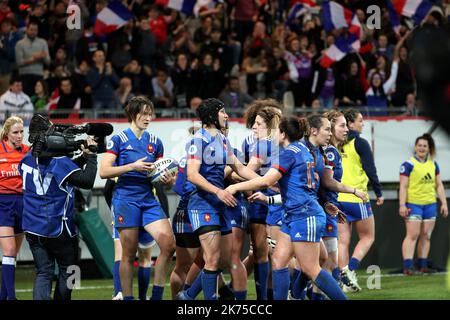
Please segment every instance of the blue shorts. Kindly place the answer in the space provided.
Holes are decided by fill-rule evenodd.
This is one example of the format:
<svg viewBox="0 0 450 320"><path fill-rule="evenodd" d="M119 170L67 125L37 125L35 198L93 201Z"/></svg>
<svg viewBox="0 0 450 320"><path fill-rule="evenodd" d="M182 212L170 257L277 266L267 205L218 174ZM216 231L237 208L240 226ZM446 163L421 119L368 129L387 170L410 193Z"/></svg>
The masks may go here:
<svg viewBox="0 0 450 320"><path fill-rule="evenodd" d="M249 216L249 221L250 223L254 223L265 224L268 212L268 206L264 204L258 202L254 202L250 204L248 208Z"/></svg>
<svg viewBox="0 0 450 320"><path fill-rule="evenodd" d="M180 234L193 233L192 225L189 218L188 210L186 209L180 209L178 208L172 219L172 229L174 234Z"/></svg>
<svg viewBox="0 0 450 320"><path fill-rule="evenodd" d="M209 226L216 226L220 227L221 234L226 234L230 233L232 229L231 222L231 218L230 214L226 214L226 212L222 213L216 211L201 209L197 210L189 210L189 217L192 222L192 229L195 231L202 227Z"/></svg>
<svg viewBox="0 0 450 320"><path fill-rule="evenodd" d="M23 203L23 195L19 194L15 194L13 195L0 195L0 226L5 227L13 227L16 234L23 232L22 225Z"/></svg>
<svg viewBox="0 0 450 320"><path fill-rule="evenodd" d="M435 201L435 203L424 205L419 205L408 203L406 203L406 206L409 210L408 220L435 220L437 215L437 204Z"/></svg>
<svg viewBox="0 0 450 320"><path fill-rule="evenodd" d="M285 223L283 223L280 230L290 236L292 242L313 242L315 243L320 242L321 238L325 231L326 217L322 214L320 215L315 215L302 217L298 219Z"/></svg>
<svg viewBox="0 0 450 320"><path fill-rule="evenodd" d="M228 213L231 217L231 224L232 228L239 228L245 231L248 230L249 224L249 220L248 213L245 201L241 199L238 199L238 203L236 207L226 207L227 215Z"/></svg>
<svg viewBox="0 0 450 320"><path fill-rule="evenodd" d="M326 216L326 223L325 232L323 235L323 237L329 237L338 238L338 219L337 217L333 217L328 214Z"/></svg>
<svg viewBox="0 0 450 320"><path fill-rule="evenodd" d="M131 201L113 198L112 203L111 210L114 217L114 224L116 228L135 227L143 227L151 223L162 219L166 219L166 215L161 208L159 203L155 199L143 202Z"/></svg>
<svg viewBox="0 0 450 320"><path fill-rule="evenodd" d="M268 208L268 213L266 219L266 224L270 226L276 226L281 227L282 223L282 220L285 213L284 209L282 205L269 205Z"/></svg>
<svg viewBox="0 0 450 320"><path fill-rule="evenodd" d="M143 228L139 228L138 245L140 248L145 249L153 246L156 242L152 236ZM113 239L115 240L119 240L119 233L117 229L113 225Z"/></svg>
<svg viewBox="0 0 450 320"><path fill-rule="evenodd" d="M350 222L360 221L368 218L373 215L373 213L371 207L370 202L363 203L343 202L339 202L339 209L345 213L347 217L347 221Z"/></svg>

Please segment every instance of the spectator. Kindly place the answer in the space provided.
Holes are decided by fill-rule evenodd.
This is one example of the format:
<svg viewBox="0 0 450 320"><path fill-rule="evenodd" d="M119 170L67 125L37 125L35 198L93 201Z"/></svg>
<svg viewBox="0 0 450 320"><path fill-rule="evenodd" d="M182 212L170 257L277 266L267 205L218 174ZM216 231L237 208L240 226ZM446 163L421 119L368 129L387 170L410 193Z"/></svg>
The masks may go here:
<svg viewBox="0 0 450 320"><path fill-rule="evenodd" d="M130 78L132 82L132 92L137 95L141 94L148 96L152 96L153 94L151 83L151 78L152 72L150 66L147 65L141 66L137 60L133 59L124 67L123 72L124 76Z"/></svg>
<svg viewBox="0 0 450 320"><path fill-rule="evenodd" d="M87 61L91 61L94 53L98 50L103 50L102 40L93 33L93 26L89 23L85 28L83 35L77 42L76 47L76 58L78 63L84 60Z"/></svg>
<svg viewBox="0 0 450 320"><path fill-rule="evenodd" d="M217 59L213 60L211 54L204 54L201 63L198 68L195 77L195 83L198 83L198 96L204 99L218 96L223 88L225 79L224 74L220 67L220 61Z"/></svg>
<svg viewBox="0 0 450 320"><path fill-rule="evenodd" d="M271 43L271 38L267 35L266 30L266 26L263 22L259 21L255 23L252 34L248 36L244 44L244 55L248 54L249 50L260 49L264 50L267 52L271 52L272 48Z"/></svg>
<svg viewBox="0 0 450 320"><path fill-rule="evenodd" d="M202 54L209 53L213 56L214 60L216 58L220 60L223 70L228 74L233 66L233 50L232 45L228 45L223 41L221 39L222 34L219 28L213 27L210 34L210 39L205 42L201 49Z"/></svg>
<svg viewBox="0 0 450 320"><path fill-rule="evenodd" d="M156 39L158 45L160 46L164 45L167 39L167 23L162 15L161 15L159 10L157 6L152 6L149 11L148 14L150 30L154 35Z"/></svg>
<svg viewBox="0 0 450 320"><path fill-rule="evenodd" d="M286 62L283 57L283 51L278 47L273 47L273 60L270 64L268 69L272 71L273 77L273 86L275 90L275 97L278 102L283 101L284 95L287 90L289 86L289 69Z"/></svg>
<svg viewBox="0 0 450 320"><path fill-rule="evenodd" d="M56 107L58 118L66 118L70 113L72 111L78 112L81 107L81 98L73 92L71 79L69 77L61 79L59 86L59 93L60 95ZM63 113L58 112L62 111Z"/></svg>
<svg viewBox="0 0 450 320"><path fill-rule="evenodd" d="M29 96L22 91L22 81L18 78L15 77L10 79L10 88L4 94L0 96L0 117L0 121L3 121L5 116L5 112L10 112L9 116L15 115L21 117L24 121L26 123L25 119L31 119L33 112L33 105L30 100Z"/></svg>
<svg viewBox="0 0 450 320"><path fill-rule="evenodd" d="M253 49L250 49L247 56L243 59L242 69L246 74L247 87L248 94L254 96L260 92L259 88L263 87L267 89L270 85L267 80L268 80L267 73L269 72L268 65L268 61L266 56L266 52L261 48L257 47Z"/></svg>
<svg viewBox="0 0 450 320"><path fill-rule="evenodd" d="M133 45L135 57L141 65L145 65L152 66L155 56L157 52L157 44L155 36L150 29L150 25L149 21L147 17L142 17L139 22L139 27L134 38Z"/></svg>
<svg viewBox="0 0 450 320"><path fill-rule="evenodd" d="M395 87L395 92L392 97L392 105L400 107L405 106L405 100L407 100L407 95L415 91L415 84L413 72L408 60L408 51L406 47L401 47L399 55L400 55L399 68L397 79Z"/></svg>
<svg viewBox="0 0 450 320"><path fill-rule="evenodd" d="M84 111L92 108L92 97L91 99L92 88L88 84L87 80L87 76L89 69L89 65L86 60L82 60L74 71L74 74L72 75L73 83L73 89L76 93L81 99L81 109Z"/></svg>
<svg viewBox="0 0 450 320"><path fill-rule="evenodd" d="M179 53L176 57L175 64L172 70L171 75L172 80L174 85L174 95L176 99L175 103L177 107L188 107L187 102L193 97L194 93L193 72L188 60L187 56L183 53Z"/></svg>
<svg viewBox="0 0 450 320"><path fill-rule="evenodd" d="M365 104L366 100L365 92L363 84L360 78L365 78L365 73L362 65L360 68L356 61L350 61L348 69L346 73L341 76L337 84L337 91L338 105L343 107L354 106L361 106Z"/></svg>
<svg viewBox="0 0 450 320"><path fill-rule="evenodd" d="M201 26L196 29L194 33L193 39L196 44L200 47L198 51L203 51L201 47L207 42L210 40L213 27L213 20L211 16L206 16L201 19Z"/></svg>
<svg viewBox="0 0 450 320"><path fill-rule="evenodd" d="M404 104L406 105L406 112L402 115L405 116L417 116L419 115L419 111L417 107L416 98L415 93L408 93L406 96L406 100Z"/></svg>
<svg viewBox="0 0 450 320"><path fill-rule="evenodd" d="M110 35L108 47L109 57L114 68L119 74L119 76L123 76L122 69L132 60L131 47L133 39L133 30L134 24L133 20L129 20L127 24Z"/></svg>
<svg viewBox="0 0 450 320"><path fill-rule="evenodd" d="M388 74L387 64L387 60L385 56L381 55L377 57L376 61L376 65L374 68L370 69L367 75L367 79L371 79L373 74L376 73L380 74L383 83L384 82L385 82L387 78Z"/></svg>
<svg viewBox="0 0 450 320"><path fill-rule="evenodd" d="M395 46L391 44L388 43L388 37L384 34L380 34L378 38L378 40L375 45L375 54L378 56L383 55L381 56L385 56L390 62L393 58L394 50Z"/></svg>
<svg viewBox="0 0 450 320"><path fill-rule="evenodd" d="M247 37L247 36L251 34L256 20L258 15L258 7L256 1L240 0L230 0L227 2L235 7L234 14L234 19L235 23L234 25L236 33L237 39L242 45Z"/></svg>
<svg viewBox="0 0 450 320"><path fill-rule="evenodd" d="M114 93L114 89L118 84L119 80L112 67L111 62L105 62L105 55L103 51L97 50L93 56L94 65L89 69L87 76L87 83L92 89L92 95L93 109L97 111L100 110L113 109L113 110L118 108Z"/></svg>
<svg viewBox="0 0 450 320"><path fill-rule="evenodd" d="M317 85L315 89L315 96L319 99L321 107L329 109L337 106L337 100L335 101L336 72L333 67L331 67L327 68L320 68L317 72L318 78Z"/></svg>
<svg viewBox="0 0 450 320"><path fill-rule="evenodd" d="M154 95L152 99L156 109L161 108L168 108L172 107L173 97L173 84L172 80L168 74L166 70L161 69L157 71L156 77L152 78L152 86ZM162 113L165 115L167 113Z"/></svg>
<svg viewBox="0 0 450 320"><path fill-rule="evenodd" d="M244 107L254 101L254 98L246 93L241 91L240 88L239 78L235 77L230 77L228 81L228 86L222 92L218 98L223 102L228 113L232 113L233 110L246 108Z"/></svg>
<svg viewBox="0 0 450 320"><path fill-rule="evenodd" d="M289 46L289 51L285 51L285 55L284 57L288 63L288 65L290 72L290 84L294 95L295 105L298 107L311 105L311 90L313 77L312 60L312 55L307 49L309 43L307 37L304 36L299 39L295 38L291 39Z"/></svg>
<svg viewBox="0 0 450 320"><path fill-rule="evenodd" d="M44 39L37 37L38 31L38 24L34 21L30 20L26 29L26 36L16 44L15 51L16 62L19 70L19 75L21 76L25 93L28 95L33 94L36 81L42 79L44 74L44 65L49 65L50 61L49 50L47 42Z"/></svg>
<svg viewBox="0 0 450 320"><path fill-rule="evenodd" d="M130 99L135 96L132 91L132 83L131 79L127 77L124 77L120 79L119 86L116 90L115 92L116 98L119 102L120 105L123 109L127 105Z"/></svg>
<svg viewBox="0 0 450 320"><path fill-rule="evenodd" d="M35 85L35 89L34 93L36 93L31 97L31 101L34 106L34 110L37 111L41 111L45 109L48 102L49 96L48 86L45 80L38 80Z"/></svg>
<svg viewBox="0 0 450 320"><path fill-rule="evenodd" d="M20 40L18 33L13 31L12 26L12 19L6 18L1 21L0 28L0 94L3 94L9 88L9 84L15 61L15 49L16 43Z"/></svg>

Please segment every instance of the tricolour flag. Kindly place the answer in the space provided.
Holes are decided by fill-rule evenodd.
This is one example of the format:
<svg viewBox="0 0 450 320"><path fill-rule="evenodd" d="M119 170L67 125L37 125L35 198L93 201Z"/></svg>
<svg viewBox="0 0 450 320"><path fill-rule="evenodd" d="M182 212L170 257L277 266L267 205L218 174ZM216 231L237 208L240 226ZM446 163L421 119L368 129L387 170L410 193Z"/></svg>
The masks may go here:
<svg viewBox="0 0 450 320"><path fill-rule="evenodd" d="M400 26L400 17L403 16L413 19L415 25L420 24L430 11L434 5L430 1L426 0L387 0L387 7L392 25L394 29L398 34Z"/></svg>
<svg viewBox="0 0 450 320"><path fill-rule="evenodd" d="M196 3L196 0L156 0L155 4L168 7L184 13L187 15L192 15L194 10L194 7Z"/></svg>
<svg viewBox="0 0 450 320"><path fill-rule="evenodd" d="M110 33L120 28L133 18L132 12L127 9L120 1L114 1L109 3L106 7L99 12L96 19L94 27L94 35L101 36Z"/></svg>

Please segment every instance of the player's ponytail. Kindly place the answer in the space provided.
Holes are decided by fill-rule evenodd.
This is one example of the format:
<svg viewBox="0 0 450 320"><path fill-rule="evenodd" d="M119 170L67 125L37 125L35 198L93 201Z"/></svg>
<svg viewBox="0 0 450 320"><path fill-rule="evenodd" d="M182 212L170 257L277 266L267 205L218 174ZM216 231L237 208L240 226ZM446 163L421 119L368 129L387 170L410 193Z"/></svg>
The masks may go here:
<svg viewBox="0 0 450 320"><path fill-rule="evenodd" d="M415 145L417 145L418 141L421 140L425 140L428 142L429 150L429 154L431 159L434 159L436 155L436 149L434 140L431 135L432 134L426 133L423 134L423 135L416 138Z"/></svg>

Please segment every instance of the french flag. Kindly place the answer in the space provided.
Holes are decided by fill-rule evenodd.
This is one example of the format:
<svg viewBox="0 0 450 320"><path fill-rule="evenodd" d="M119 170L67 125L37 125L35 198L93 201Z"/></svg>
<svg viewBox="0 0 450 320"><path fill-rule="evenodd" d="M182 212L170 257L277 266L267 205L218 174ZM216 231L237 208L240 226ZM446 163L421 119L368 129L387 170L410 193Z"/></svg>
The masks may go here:
<svg viewBox="0 0 450 320"><path fill-rule="evenodd" d="M213 9L216 5L218 3L223 3L223 0L198 0L193 2L195 2L194 10L193 8L193 13L197 16L204 10Z"/></svg>
<svg viewBox="0 0 450 320"><path fill-rule="evenodd" d="M322 10L324 27L327 32L329 32L335 29L347 28L351 25L353 17L353 12L350 10L345 8L341 5L333 1L327 1L323 3Z"/></svg>
<svg viewBox="0 0 450 320"><path fill-rule="evenodd" d="M343 37L338 37L335 41L335 43L328 48L325 52L320 61L320 65L325 68L329 68L333 64L338 61L344 58L346 54L352 51L352 41L351 37L347 38Z"/></svg>
<svg viewBox="0 0 450 320"><path fill-rule="evenodd" d="M310 8L308 5L305 5L301 3L295 3L297 4L293 5L288 14L287 21L286 19L285 25L288 26L292 25L293 21L300 16L308 12Z"/></svg>
<svg viewBox="0 0 450 320"><path fill-rule="evenodd" d="M114 1L109 3L106 7L99 12L96 19L94 27L94 35L101 36L110 33L120 28L133 18L133 14L119 1Z"/></svg>
<svg viewBox="0 0 450 320"><path fill-rule="evenodd" d="M168 7L184 13L187 15L192 15L194 11L194 8L196 4L196 0L156 0L155 4Z"/></svg>
<svg viewBox="0 0 450 320"><path fill-rule="evenodd" d="M294 5L300 3L306 5L310 7L316 7L317 5L317 4L316 0L294 0L290 2L292 3L290 4Z"/></svg>
<svg viewBox="0 0 450 320"><path fill-rule="evenodd" d="M400 16L404 16L408 17L412 19L416 25L421 23L421 21L425 18L432 8L433 4L429 1L425 0L387 0L387 6L393 27L398 29L400 25Z"/></svg>

